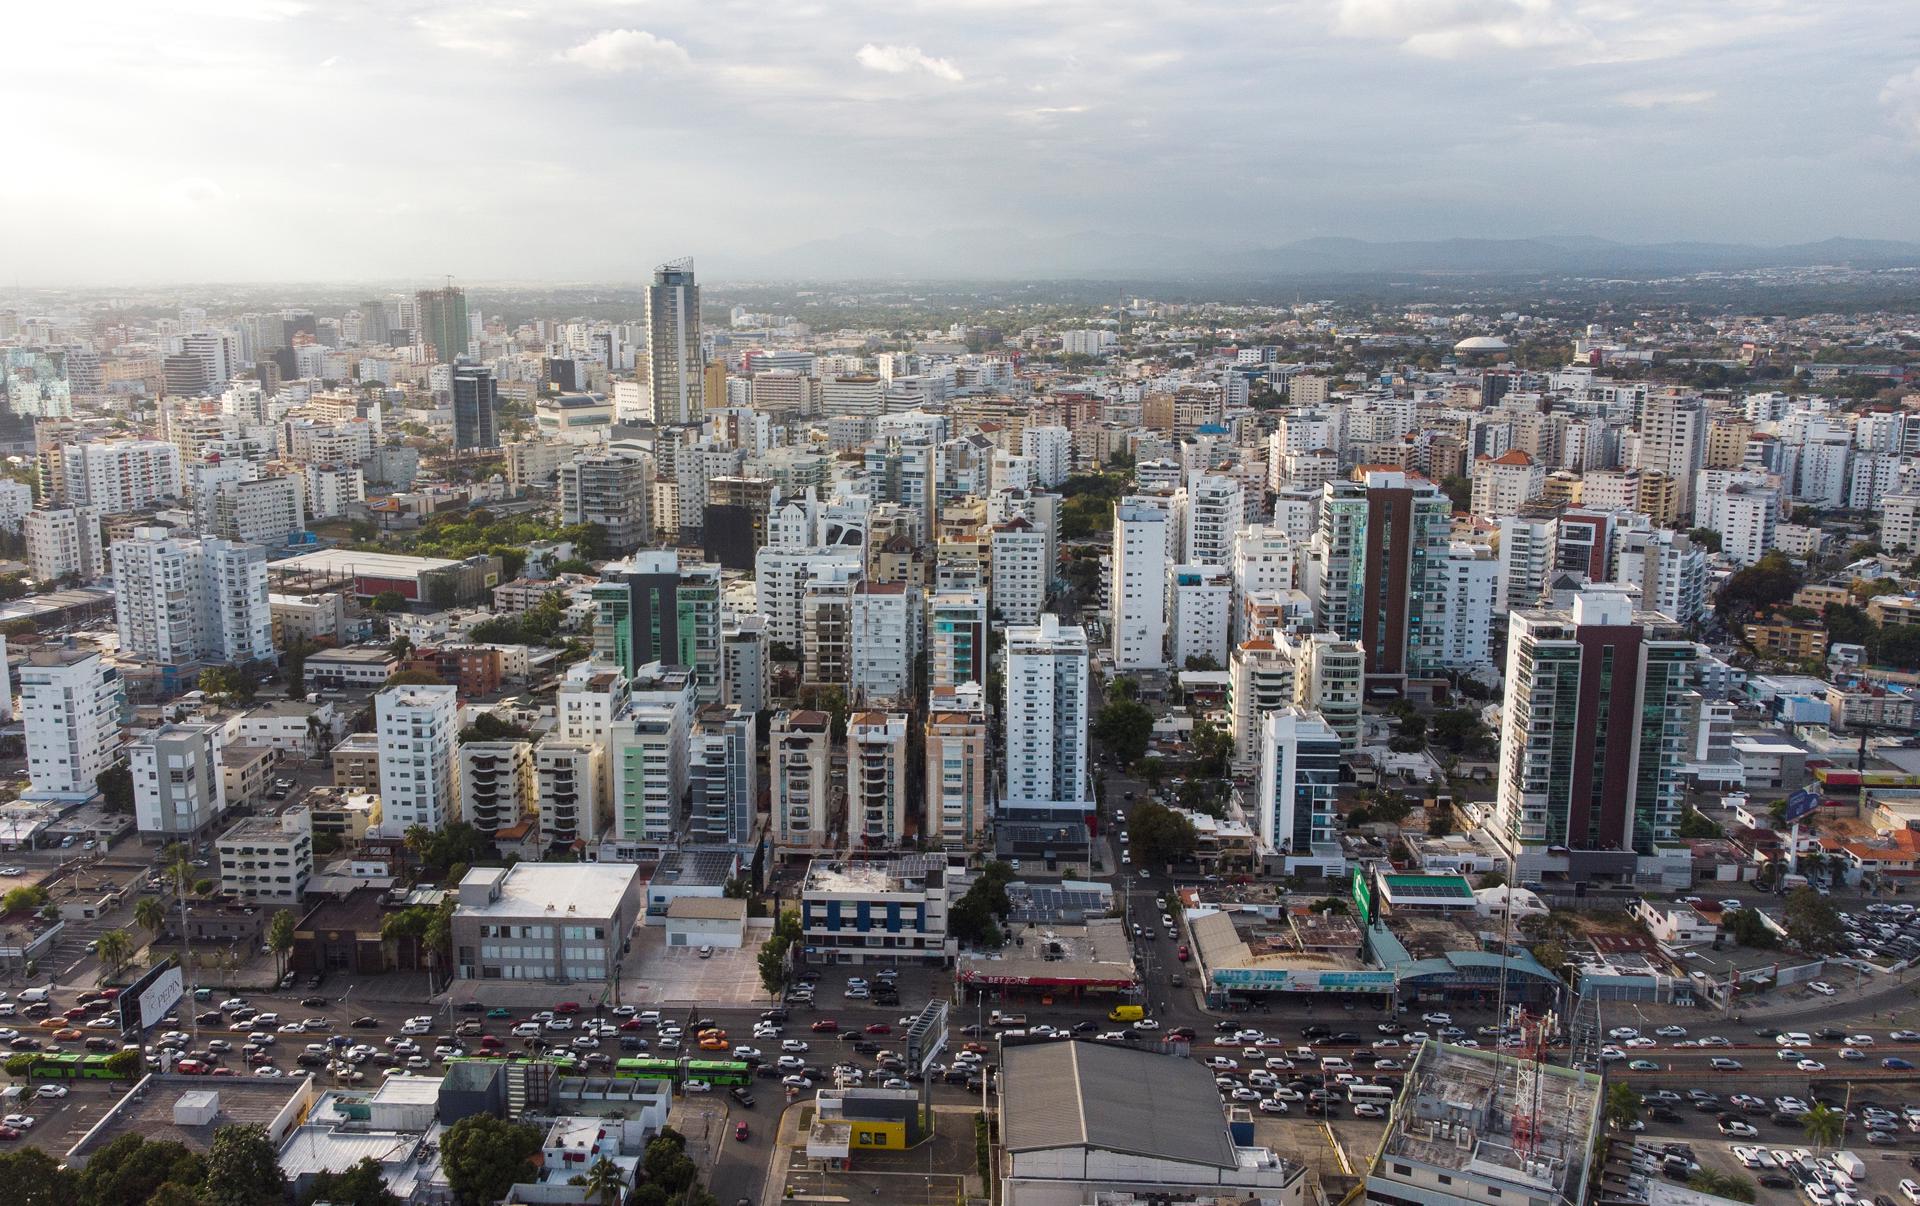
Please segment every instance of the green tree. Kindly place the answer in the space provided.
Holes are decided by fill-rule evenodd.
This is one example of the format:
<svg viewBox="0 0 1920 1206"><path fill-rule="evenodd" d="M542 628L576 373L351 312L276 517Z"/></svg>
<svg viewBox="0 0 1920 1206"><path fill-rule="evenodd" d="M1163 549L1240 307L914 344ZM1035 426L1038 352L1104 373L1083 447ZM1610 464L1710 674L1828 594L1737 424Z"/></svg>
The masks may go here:
<svg viewBox="0 0 1920 1206"><path fill-rule="evenodd" d="M542 1132L532 1127L511 1123L483 1113L461 1119L445 1131L442 1143L442 1165L455 1196L462 1206L490 1206L504 1197L513 1185L532 1172L531 1160L542 1144Z"/></svg>
<svg viewBox="0 0 1920 1206"><path fill-rule="evenodd" d="M1700 1171L1691 1175L1687 1182L1688 1187L1702 1193L1745 1203L1755 1203L1757 1192L1754 1183L1746 1177L1703 1166Z"/></svg>
<svg viewBox="0 0 1920 1206"><path fill-rule="evenodd" d="M16 911L28 911L39 908L48 902L49 898L46 888L36 885L13 888L0 897L0 913L10 914Z"/></svg>
<svg viewBox="0 0 1920 1206"><path fill-rule="evenodd" d="M757 955L757 970L764 989L772 996L780 996L792 978L788 958L791 942L775 934L764 941Z"/></svg>
<svg viewBox="0 0 1920 1206"><path fill-rule="evenodd" d="M300 1199L302 1206L312 1206L316 1203L327 1203L333 1206L402 1206L401 1200L386 1188L379 1163L371 1157L364 1157L347 1171L339 1173L323 1172L315 1176L309 1189Z"/></svg>
<svg viewBox="0 0 1920 1206"><path fill-rule="evenodd" d="M1740 946L1757 949L1771 948L1777 944L1777 936L1757 911L1749 909L1736 909L1723 916L1723 929Z"/></svg>
<svg viewBox="0 0 1920 1206"><path fill-rule="evenodd" d="M1836 909L1828 900L1809 887L1801 887L1789 893L1783 906L1783 920L1790 938L1802 949L1810 953L1821 953L1839 949L1843 936L1843 928Z"/></svg>
<svg viewBox="0 0 1920 1206"><path fill-rule="evenodd" d="M89 1204L152 1202L163 1184L196 1187L206 1179L206 1160L177 1141L151 1141L138 1134L124 1134L102 1148L89 1159L79 1175L81 1202Z"/></svg>
<svg viewBox="0 0 1920 1206"><path fill-rule="evenodd" d="M382 686L388 687L414 685L444 685L437 674L421 669L400 670L389 677Z"/></svg>
<svg viewBox="0 0 1920 1206"><path fill-rule="evenodd" d="M111 1053L105 1061L106 1069L116 1077L129 1080L134 1079L145 1070L141 1052L125 1049Z"/></svg>
<svg viewBox="0 0 1920 1206"><path fill-rule="evenodd" d="M286 1193L285 1178L278 1165L277 1151L263 1126L256 1124L235 1124L221 1127L215 1133L206 1158L206 1175L201 1194L211 1206L283 1206Z"/></svg>
<svg viewBox="0 0 1920 1206"><path fill-rule="evenodd" d="M1141 865L1182 862L1192 857L1198 843L1197 833L1191 820L1149 799L1136 806L1132 813L1129 830L1132 847Z"/></svg>
<svg viewBox="0 0 1920 1206"><path fill-rule="evenodd" d="M1694 528L1687 533L1692 542L1705 548L1709 554L1715 554L1720 552L1722 548L1722 538L1719 532L1710 528Z"/></svg>
<svg viewBox="0 0 1920 1206"><path fill-rule="evenodd" d="M1682 815L1677 833L1680 838L1710 838L1722 836L1721 826L1695 809L1687 808Z"/></svg>
<svg viewBox="0 0 1920 1206"><path fill-rule="evenodd" d="M386 591L380 593L373 598L370 605L373 611L384 614L388 614L405 610L408 605L408 601L403 595L396 591Z"/></svg>
<svg viewBox="0 0 1920 1206"><path fill-rule="evenodd" d="M0 1156L0 1201L12 1206L81 1206L78 1173L62 1167L59 1161L37 1148L25 1147Z"/></svg>
<svg viewBox="0 0 1920 1206"><path fill-rule="evenodd" d="M1775 550L1767 553L1757 562L1734 573L1725 580L1715 595L1715 609L1722 622L1735 631L1749 621L1790 600L1802 582L1800 572L1785 555Z"/></svg>
<svg viewBox="0 0 1920 1206"><path fill-rule="evenodd" d="M286 970L286 960L295 946L296 919L291 909L281 909L274 914L267 928L266 943L275 956L277 973L284 974Z"/></svg>
<svg viewBox="0 0 1920 1206"><path fill-rule="evenodd" d="M1099 712L1094 723L1092 737L1123 765L1129 765L1141 759L1148 747L1153 725L1153 714L1142 705L1127 698L1107 703Z"/></svg>
<svg viewBox="0 0 1920 1206"><path fill-rule="evenodd" d="M131 936L125 929L103 931L97 940L96 956L101 966L97 982L103 984L110 983L123 972L132 958L134 946Z"/></svg>
<svg viewBox="0 0 1920 1206"><path fill-rule="evenodd" d="M1459 512L1471 511L1472 483L1470 478L1462 475L1445 475L1440 483L1442 491L1448 495L1454 511Z"/></svg>
<svg viewBox="0 0 1920 1206"><path fill-rule="evenodd" d="M1609 1125L1623 1128L1640 1117L1640 1104L1638 1092L1626 1082L1616 1081L1609 1086L1604 1105L1605 1118Z"/></svg>
<svg viewBox="0 0 1920 1206"><path fill-rule="evenodd" d="M122 815L131 815L135 809L134 787L130 769L126 763L121 762L100 773L96 780L97 787L103 797L103 806L109 812Z"/></svg>
<svg viewBox="0 0 1920 1206"><path fill-rule="evenodd" d="M1479 878L1476 885L1479 889L1487 889L1500 887L1507 884L1507 877L1505 872L1497 868L1483 873Z"/></svg>
<svg viewBox="0 0 1920 1206"><path fill-rule="evenodd" d="M971 890L954 903L949 913L948 928L953 937L962 942L981 949L996 948L1004 944L1004 937L984 898L973 894Z"/></svg>
<svg viewBox="0 0 1920 1206"><path fill-rule="evenodd" d="M1816 1104L1800 1118L1804 1134L1809 1142L1820 1148L1833 1146L1840 1142L1845 1129L1845 1116L1841 1111L1822 1104Z"/></svg>

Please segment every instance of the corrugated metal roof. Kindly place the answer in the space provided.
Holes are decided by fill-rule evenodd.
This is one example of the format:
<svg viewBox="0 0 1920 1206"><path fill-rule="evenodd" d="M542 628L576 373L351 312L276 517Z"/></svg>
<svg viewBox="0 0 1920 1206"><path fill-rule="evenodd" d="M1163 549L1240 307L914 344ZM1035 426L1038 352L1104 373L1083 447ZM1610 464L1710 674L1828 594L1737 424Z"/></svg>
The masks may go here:
<svg viewBox="0 0 1920 1206"><path fill-rule="evenodd" d="M1006 1145L1015 1152L1062 1147L1087 1147L1224 1168L1235 1167L1235 1157L1211 1072L1189 1059L1129 1049L1115 1045L1074 1041L1008 1047L1004 1052L1001 1091Z"/></svg>

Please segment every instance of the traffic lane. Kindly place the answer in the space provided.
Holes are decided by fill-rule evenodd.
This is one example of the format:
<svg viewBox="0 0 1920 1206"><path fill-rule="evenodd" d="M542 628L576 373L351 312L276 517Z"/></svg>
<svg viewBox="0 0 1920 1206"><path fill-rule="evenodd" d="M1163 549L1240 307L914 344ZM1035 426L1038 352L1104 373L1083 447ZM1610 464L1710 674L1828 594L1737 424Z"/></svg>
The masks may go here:
<svg viewBox="0 0 1920 1206"><path fill-rule="evenodd" d="M755 1086L748 1091L756 1103L754 1108L745 1108L728 1098L729 1113L724 1142L717 1152L715 1165L709 1179L709 1189L721 1202L730 1203L745 1198L756 1203L760 1201L779 1123L780 1111L785 1106L784 1095L761 1091ZM744 1141L736 1137L738 1123L747 1123L748 1133Z"/></svg>

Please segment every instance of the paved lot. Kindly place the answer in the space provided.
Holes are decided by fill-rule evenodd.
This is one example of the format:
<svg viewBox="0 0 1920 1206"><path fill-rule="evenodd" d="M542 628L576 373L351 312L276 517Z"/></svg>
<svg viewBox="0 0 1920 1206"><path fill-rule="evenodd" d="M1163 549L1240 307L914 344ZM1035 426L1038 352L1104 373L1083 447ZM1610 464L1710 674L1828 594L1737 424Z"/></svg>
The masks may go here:
<svg viewBox="0 0 1920 1206"><path fill-rule="evenodd" d="M666 947L664 927L644 926L636 934L634 949L622 971L622 1000L721 1008L757 1005L764 1008L772 1002L760 983L757 959L759 946L765 931L749 926L747 944L738 949L716 948L711 957L702 959L695 948Z"/></svg>

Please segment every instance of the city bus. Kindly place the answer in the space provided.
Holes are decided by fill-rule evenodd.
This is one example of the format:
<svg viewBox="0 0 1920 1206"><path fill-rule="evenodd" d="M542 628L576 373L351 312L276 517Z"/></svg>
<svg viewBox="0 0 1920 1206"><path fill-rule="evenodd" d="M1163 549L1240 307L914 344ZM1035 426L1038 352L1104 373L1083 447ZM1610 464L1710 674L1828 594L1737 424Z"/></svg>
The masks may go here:
<svg viewBox="0 0 1920 1206"><path fill-rule="evenodd" d="M1393 1101L1399 1093L1394 1087L1385 1085L1353 1084L1348 1087L1348 1101L1354 1105L1365 1101L1384 1105Z"/></svg>
<svg viewBox="0 0 1920 1206"><path fill-rule="evenodd" d="M109 1056L100 1054L55 1053L35 1056L30 1066L29 1077L35 1079L120 1079L107 1065Z"/></svg>
<svg viewBox="0 0 1920 1206"><path fill-rule="evenodd" d="M744 1061L696 1060L688 1059L684 1065L686 1078L702 1080L714 1085L731 1086L750 1084L752 1079L752 1067Z"/></svg>
<svg viewBox="0 0 1920 1206"><path fill-rule="evenodd" d="M626 1078L666 1080L677 1083L682 1076L679 1060L668 1058L624 1058L615 1062L612 1074L616 1077Z"/></svg>

